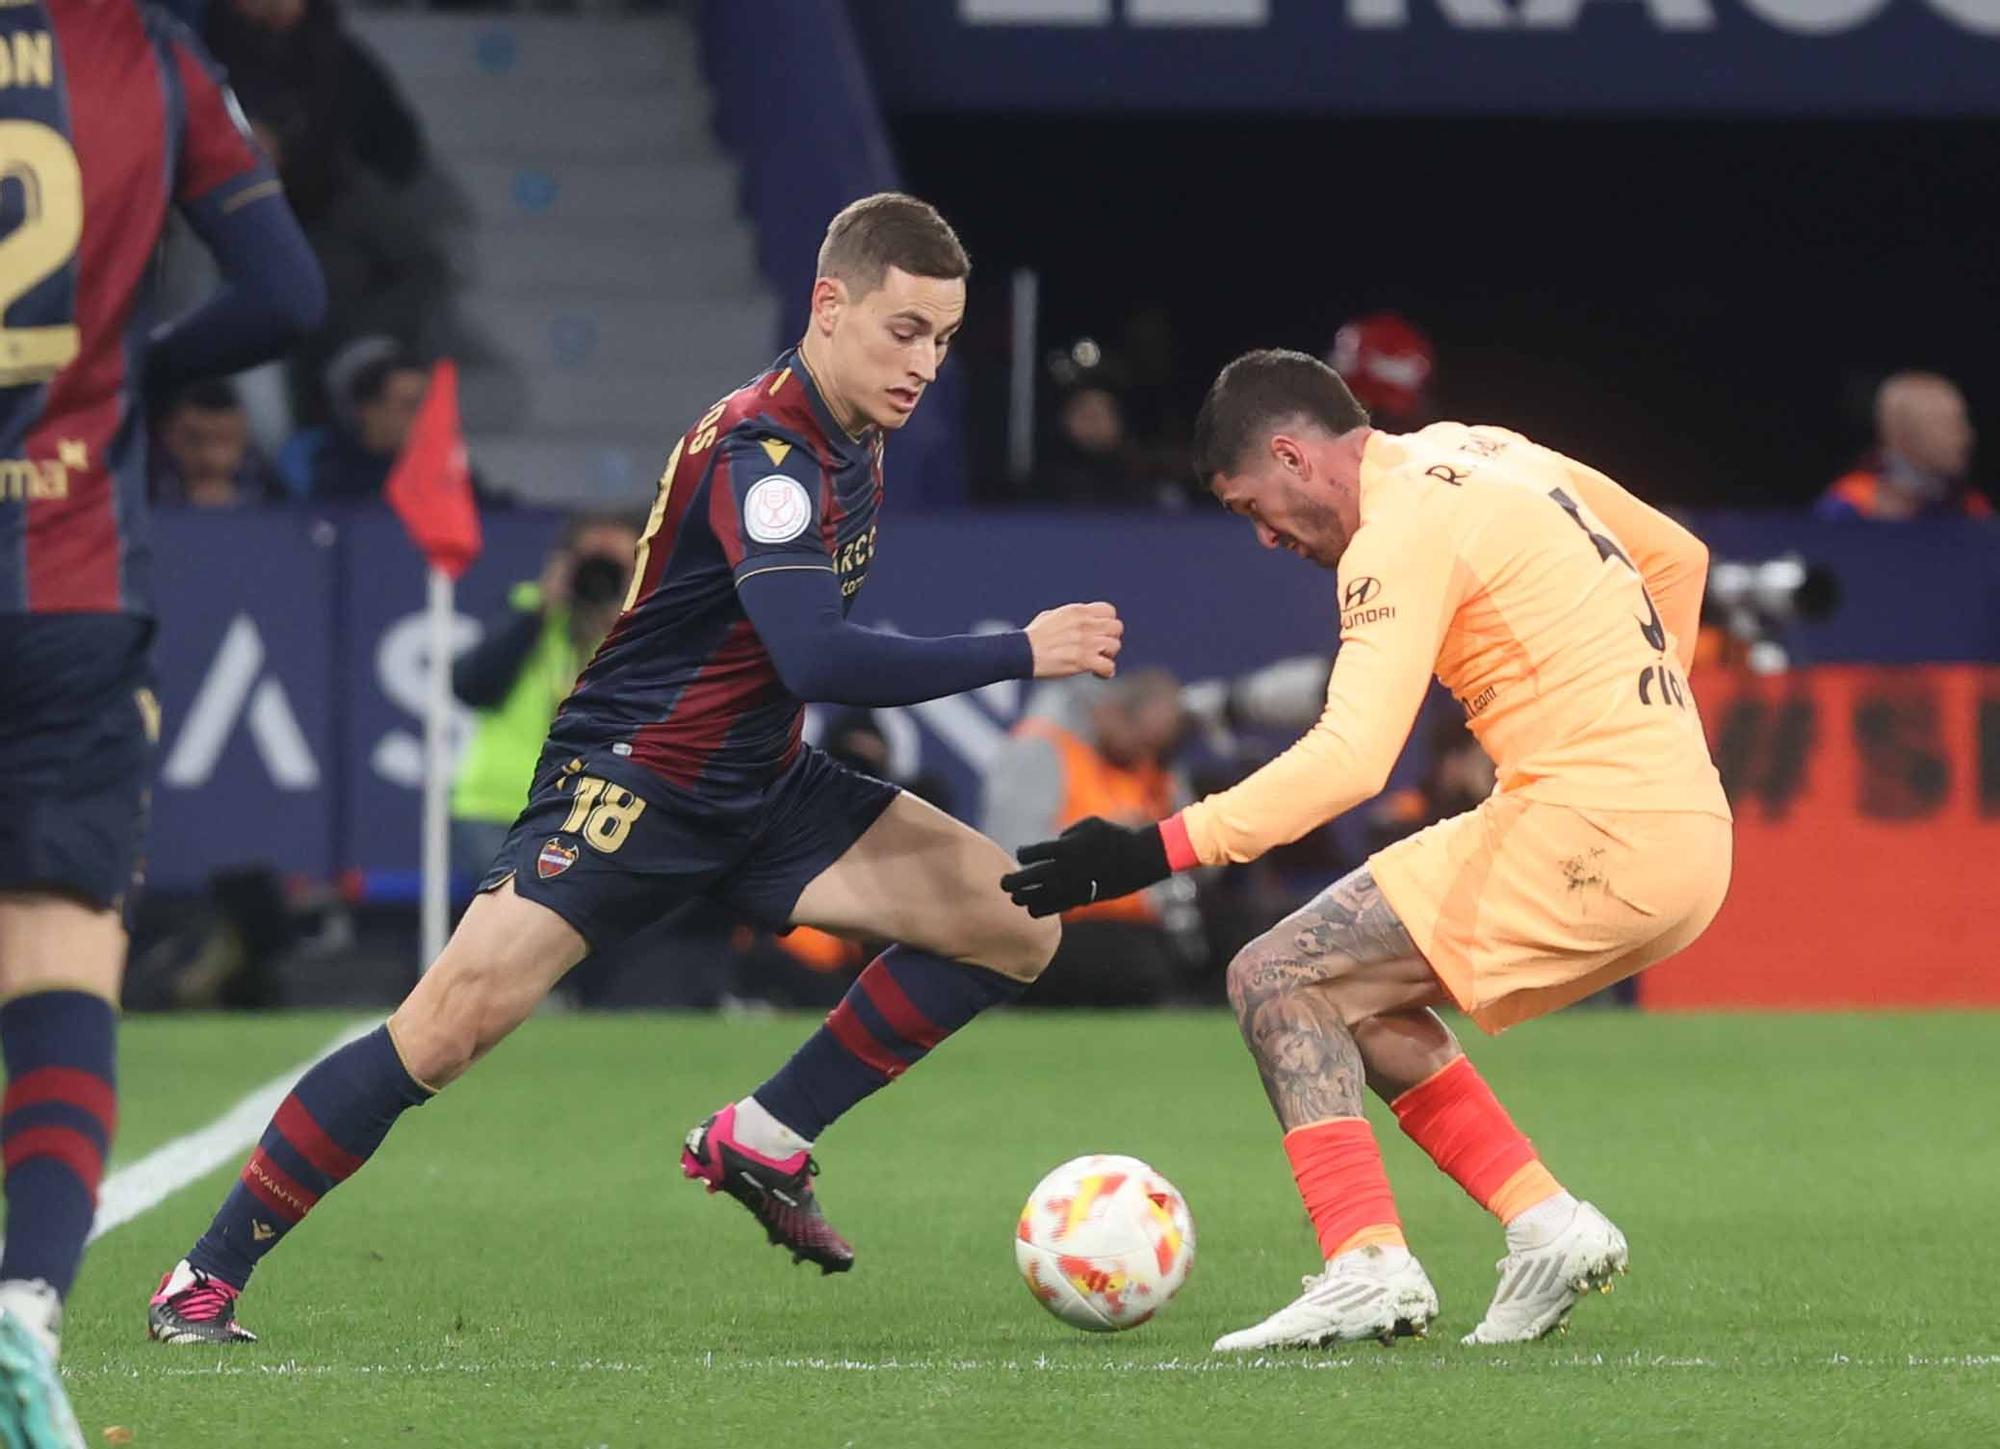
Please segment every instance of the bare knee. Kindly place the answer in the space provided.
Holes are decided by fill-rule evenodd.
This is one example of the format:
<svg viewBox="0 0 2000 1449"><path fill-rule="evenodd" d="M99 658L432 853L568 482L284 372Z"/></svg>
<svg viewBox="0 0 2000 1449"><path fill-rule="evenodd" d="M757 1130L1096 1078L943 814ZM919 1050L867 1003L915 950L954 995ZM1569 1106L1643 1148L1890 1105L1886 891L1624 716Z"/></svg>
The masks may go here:
<svg viewBox="0 0 2000 1449"><path fill-rule="evenodd" d="M1258 1007L1276 997L1308 989L1320 1000L1333 1006L1344 1024L1351 1026L1373 1010L1351 991L1348 969L1353 959L1337 951L1315 957L1298 950L1280 934L1281 928L1257 938L1238 951L1225 970L1227 996L1240 1024L1246 1026Z"/></svg>
<svg viewBox="0 0 2000 1449"><path fill-rule="evenodd" d="M504 973L492 963L446 953L393 1015L388 1026L410 1074L431 1088L440 1088L462 1074L533 1011L534 1000L520 1001L520 992L510 990Z"/></svg>
<svg viewBox="0 0 2000 1449"><path fill-rule="evenodd" d="M1228 1000L1240 1023L1246 1022L1255 1005L1271 996L1294 988L1280 952L1276 950L1271 936L1267 934L1251 941L1234 955L1226 968L1225 983Z"/></svg>
<svg viewBox="0 0 2000 1449"><path fill-rule="evenodd" d="M982 939L963 958L1018 981L1031 982L1040 976L1056 953L1062 934L1059 918L1055 917L1034 918L1009 903L1004 911L998 914L983 935Z"/></svg>
<svg viewBox="0 0 2000 1449"><path fill-rule="evenodd" d="M0 892L0 997L10 998L51 990L81 990L117 1004L127 943L121 914L55 891Z"/></svg>

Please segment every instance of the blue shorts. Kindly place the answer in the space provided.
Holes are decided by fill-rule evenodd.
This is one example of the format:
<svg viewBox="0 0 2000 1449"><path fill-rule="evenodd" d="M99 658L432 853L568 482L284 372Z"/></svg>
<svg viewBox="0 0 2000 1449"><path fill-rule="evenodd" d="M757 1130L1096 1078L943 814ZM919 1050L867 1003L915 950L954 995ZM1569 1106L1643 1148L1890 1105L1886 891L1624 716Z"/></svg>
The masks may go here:
<svg viewBox="0 0 2000 1449"><path fill-rule="evenodd" d="M671 785L607 751L544 753L525 808L478 888L489 892L512 878L517 894L557 912L596 950L608 948L696 896L706 897L758 925L783 931L804 888L848 850L896 798L897 787L849 769L809 745L775 782L748 802L713 803Z"/></svg>
<svg viewBox="0 0 2000 1449"><path fill-rule="evenodd" d="M103 908L121 908L140 873L159 710L150 690L151 620L116 614L13 614L0 619L0 890L55 890Z"/></svg>

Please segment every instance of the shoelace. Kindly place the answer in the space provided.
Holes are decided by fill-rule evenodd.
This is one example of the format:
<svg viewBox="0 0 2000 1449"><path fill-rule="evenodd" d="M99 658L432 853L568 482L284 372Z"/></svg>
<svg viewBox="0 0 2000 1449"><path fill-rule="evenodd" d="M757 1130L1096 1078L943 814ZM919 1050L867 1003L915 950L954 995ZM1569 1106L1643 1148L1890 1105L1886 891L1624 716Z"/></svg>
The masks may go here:
<svg viewBox="0 0 2000 1449"><path fill-rule="evenodd" d="M183 1317L198 1321L208 1321L227 1317L235 1295L213 1280L201 1280L193 1287L182 1292L173 1306Z"/></svg>

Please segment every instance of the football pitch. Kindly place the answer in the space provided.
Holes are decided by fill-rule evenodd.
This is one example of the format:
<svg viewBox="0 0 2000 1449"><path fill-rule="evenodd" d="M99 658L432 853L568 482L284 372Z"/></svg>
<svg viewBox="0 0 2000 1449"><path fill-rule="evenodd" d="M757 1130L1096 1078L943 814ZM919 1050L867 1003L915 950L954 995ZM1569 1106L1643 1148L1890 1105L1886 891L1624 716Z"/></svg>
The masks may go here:
<svg viewBox="0 0 2000 1449"><path fill-rule="evenodd" d="M1633 1244L1631 1276L1580 1306L1568 1335L1521 1348L1460 1347L1491 1291L1499 1230L1376 1114L1411 1243L1438 1288L1445 1312L1428 1340L1243 1360L1210 1355L1208 1343L1289 1301L1315 1254L1256 1075L1224 1013L1009 1016L980 1023L827 1135L821 1195L860 1256L843 1278L791 1265L739 1207L681 1180L675 1160L683 1130L778 1062L809 1026L805 1018L541 1017L442 1098L405 1117L375 1161L328 1199L268 1262L241 1309L258 1345L168 1349L143 1339L145 1296L201 1228L236 1167L219 1170L96 1243L70 1307L64 1370L88 1442L159 1446L531 1446L1334 1445L1976 1445L2000 1442L2000 1158L1992 1016L1660 1017L1583 1010L1468 1045L1556 1174L1619 1221ZM1188 1288L1155 1322L1123 1336L1084 1336L1041 1312L1015 1274L1010 1238L1024 1194L1057 1161L1092 1150L1145 1157L1188 1195L1200 1241ZM114 1166L214 1119L245 1093L319 1051L348 1019L297 1016L128 1020L120 1062L125 1104Z"/></svg>

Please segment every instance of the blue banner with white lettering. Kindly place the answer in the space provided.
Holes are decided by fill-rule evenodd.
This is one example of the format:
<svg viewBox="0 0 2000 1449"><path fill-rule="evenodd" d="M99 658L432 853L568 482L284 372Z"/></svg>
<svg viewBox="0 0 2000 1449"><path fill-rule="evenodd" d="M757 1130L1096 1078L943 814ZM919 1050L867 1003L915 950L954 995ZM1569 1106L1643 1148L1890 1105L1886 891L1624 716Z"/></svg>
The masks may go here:
<svg viewBox="0 0 2000 1449"><path fill-rule="evenodd" d="M215 871L257 862L320 881L352 869L373 875L414 872L419 854L422 713L427 663L423 565L391 515L163 510L156 518L160 628L156 657L164 722L148 876L163 888L195 886ZM889 516L856 620L918 634L1021 625L1042 608L1073 600L1111 600L1129 624L1122 665L1165 665L1187 682L1224 679L1297 654L1329 655L1337 637L1330 574L1260 548L1246 525L1221 515L1022 514ZM1719 560L1756 560L1791 551L1838 577L1843 601L1830 620L1793 625L1784 636L1796 662L2000 661L2000 525L1943 523L1882 526L1718 515L1695 524ZM1030 686L1013 683L909 708L879 711L897 774L932 772L948 783L962 812L977 806L979 770L1023 709ZM455 647L475 643L515 582L538 577L560 521L550 514L506 513L486 519L486 552L459 586Z"/></svg>
<svg viewBox="0 0 2000 1449"><path fill-rule="evenodd" d="M893 111L1228 112L1573 115L1989 115L2000 111L2000 0L870 0L850 6L886 105Z"/></svg>

